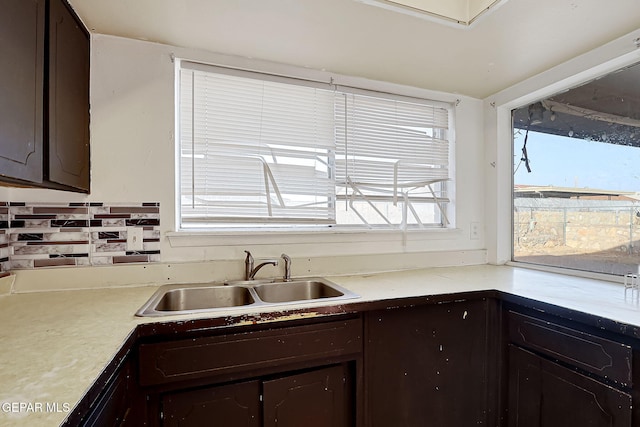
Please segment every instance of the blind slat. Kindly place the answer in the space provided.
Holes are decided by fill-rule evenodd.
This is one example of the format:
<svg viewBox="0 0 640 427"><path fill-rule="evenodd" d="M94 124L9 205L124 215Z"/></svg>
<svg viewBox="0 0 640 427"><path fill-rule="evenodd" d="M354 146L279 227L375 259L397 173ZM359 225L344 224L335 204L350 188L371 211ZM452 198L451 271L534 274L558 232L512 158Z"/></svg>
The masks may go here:
<svg viewBox="0 0 640 427"><path fill-rule="evenodd" d="M182 69L181 75L181 105L185 105L181 112L181 192L183 217L194 216L259 219L265 217L278 218L282 220L315 220L332 222L334 217L331 200L335 184L328 169L330 151L334 146L333 92L326 89L213 73L205 71Z"/></svg>
<svg viewBox="0 0 640 427"><path fill-rule="evenodd" d="M325 85L307 83L297 80L289 84L287 79L268 76L262 79L254 73L207 71L208 67L189 64L180 70L179 105L179 143L181 219L184 223L216 221L247 222L264 222L335 223L336 191L342 193L347 181L383 186L392 184L395 179L408 183L449 178L449 109L441 103L411 102L395 97L381 97L356 91L331 90ZM427 191L418 191L414 200L424 202ZM398 172L393 174L397 162Z"/></svg>
<svg viewBox="0 0 640 427"><path fill-rule="evenodd" d="M448 178L449 149L446 132L449 126L448 119L448 111L442 107L373 97L359 94L337 94L336 122L338 126L336 133L336 181L343 182L350 181L360 183L385 183L390 184L394 182L394 164L398 164L397 180L409 182L425 181Z"/></svg>

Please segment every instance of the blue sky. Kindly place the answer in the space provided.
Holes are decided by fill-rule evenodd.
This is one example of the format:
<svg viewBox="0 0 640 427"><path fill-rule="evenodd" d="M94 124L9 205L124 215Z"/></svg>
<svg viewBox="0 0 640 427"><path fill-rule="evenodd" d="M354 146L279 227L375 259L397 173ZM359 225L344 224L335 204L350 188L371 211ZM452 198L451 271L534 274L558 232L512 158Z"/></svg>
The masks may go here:
<svg viewBox="0 0 640 427"><path fill-rule="evenodd" d="M603 189L621 191L635 191L640 192L640 148L577 139L573 138L530 132L527 143L527 150L532 172L528 174L524 162L520 162L525 133L521 131L514 140L514 167L518 168L514 176L514 184L568 187Z"/></svg>

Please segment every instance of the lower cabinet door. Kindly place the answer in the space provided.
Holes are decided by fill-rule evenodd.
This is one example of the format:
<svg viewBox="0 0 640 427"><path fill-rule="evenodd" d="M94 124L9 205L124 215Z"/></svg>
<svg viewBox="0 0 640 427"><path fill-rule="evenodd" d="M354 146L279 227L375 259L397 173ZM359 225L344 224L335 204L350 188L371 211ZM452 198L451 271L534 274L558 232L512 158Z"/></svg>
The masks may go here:
<svg viewBox="0 0 640 427"><path fill-rule="evenodd" d="M569 426L614 427L631 427L632 399L630 395L591 378L566 368L512 345L509 350L509 427L565 427Z"/></svg>
<svg viewBox="0 0 640 427"><path fill-rule="evenodd" d="M369 312L366 321L365 365L367 418L366 425L370 427L456 427L496 425L488 421L489 404L488 387L487 327L488 301L474 300L438 305L430 305Z"/></svg>
<svg viewBox="0 0 640 427"><path fill-rule="evenodd" d="M165 395L162 400L163 426L198 427L204 426L217 427L261 427L260 410L260 381L254 381L246 382L175 393Z"/></svg>
<svg viewBox="0 0 640 427"><path fill-rule="evenodd" d="M263 395L264 427L349 427L353 425L353 403L351 396L348 369L347 365L340 365L264 381Z"/></svg>
<svg viewBox="0 0 640 427"><path fill-rule="evenodd" d="M106 390L95 406L90 412L88 416L79 424L83 427L97 427L120 426L135 425L138 420L134 420L132 414L136 411L132 411L132 393L130 389L131 385L131 367L129 362L126 362L117 373L116 378L105 387Z"/></svg>

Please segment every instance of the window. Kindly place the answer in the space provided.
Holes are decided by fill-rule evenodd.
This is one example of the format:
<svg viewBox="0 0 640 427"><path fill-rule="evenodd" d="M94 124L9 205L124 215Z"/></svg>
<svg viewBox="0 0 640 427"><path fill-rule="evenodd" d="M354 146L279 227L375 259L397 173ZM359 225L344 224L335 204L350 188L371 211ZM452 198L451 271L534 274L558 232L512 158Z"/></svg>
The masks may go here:
<svg viewBox="0 0 640 427"><path fill-rule="evenodd" d="M636 65L513 111L514 127L514 195L513 260L521 262L617 275L637 274L640 263L640 160L640 89L637 84L640 79L640 65Z"/></svg>
<svg viewBox="0 0 640 427"><path fill-rule="evenodd" d="M449 104L364 91L322 83L182 62L180 67L178 120L179 126L180 212L181 228L241 227L364 226L371 228L444 227L448 222L446 212L449 202L446 191L449 174L450 143L448 139L451 108Z"/></svg>

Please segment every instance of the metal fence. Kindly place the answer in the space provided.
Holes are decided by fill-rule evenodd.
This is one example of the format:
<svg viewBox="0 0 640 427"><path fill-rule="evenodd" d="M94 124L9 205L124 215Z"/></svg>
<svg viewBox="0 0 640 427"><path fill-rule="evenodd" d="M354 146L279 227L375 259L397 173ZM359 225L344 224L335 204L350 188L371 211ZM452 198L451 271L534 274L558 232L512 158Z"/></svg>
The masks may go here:
<svg viewBox="0 0 640 427"><path fill-rule="evenodd" d="M616 252L630 254L640 254L640 204L636 202L603 200L552 199L516 198L514 202L514 250L542 250L546 249L550 252L561 248L571 249L575 252L591 253L600 251Z"/></svg>

